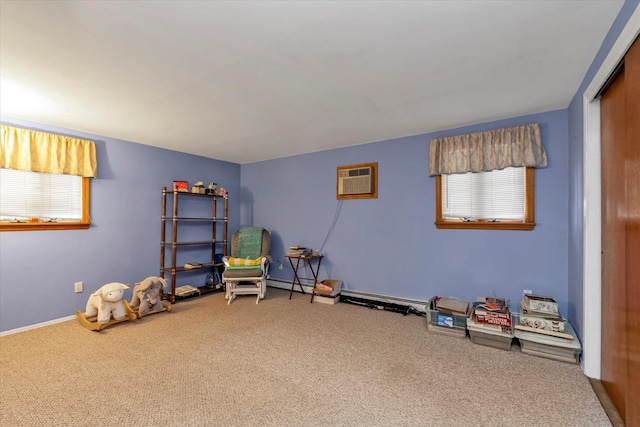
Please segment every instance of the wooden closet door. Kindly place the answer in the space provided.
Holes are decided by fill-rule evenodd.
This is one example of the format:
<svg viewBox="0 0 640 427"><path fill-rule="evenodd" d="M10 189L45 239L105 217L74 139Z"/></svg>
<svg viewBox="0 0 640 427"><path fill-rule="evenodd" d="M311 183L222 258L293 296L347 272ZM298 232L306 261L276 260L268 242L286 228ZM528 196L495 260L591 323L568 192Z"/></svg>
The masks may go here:
<svg viewBox="0 0 640 427"><path fill-rule="evenodd" d="M626 303L627 315L627 342L628 352L627 377L626 422L627 426L640 426L640 42L638 38L626 55L625 59L627 74L625 81L627 96L626 112L627 126L625 158L626 210L627 221L625 225L626 243L626 252L625 275L627 299Z"/></svg>
<svg viewBox="0 0 640 427"><path fill-rule="evenodd" d="M625 133L625 109L624 70L617 78L601 99L601 154L602 186L602 285L601 296L602 300L601 367L601 380L610 397L623 419L625 411L625 395L627 367L625 328L626 319L625 310L626 290L624 275L626 259L625 254L624 224L620 215L620 206L624 199L623 175L624 153L620 143Z"/></svg>
<svg viewBox="0 0 640 427"><path fill-rule="evenodd" d="M639 271L640 255L640 113L640 43L636 41L625 56L624 68L601 99L602 225L602 327L601 380L610 397L627 425L640 425L640 396L638 392L640 381L640 279Z"/></svg>

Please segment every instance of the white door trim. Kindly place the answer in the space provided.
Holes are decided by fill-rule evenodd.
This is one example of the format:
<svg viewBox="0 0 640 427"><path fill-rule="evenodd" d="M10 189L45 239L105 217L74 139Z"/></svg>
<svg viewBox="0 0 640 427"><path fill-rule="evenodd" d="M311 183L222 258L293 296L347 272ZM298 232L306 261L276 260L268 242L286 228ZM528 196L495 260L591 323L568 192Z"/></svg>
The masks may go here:
<svg viewBox="0 0 640 427"><path fill-rule="evenodd" d="M606 58L583 94L584 157L583 162L584 205L583 220L583 320L584 329L583 340L583 371L589 377L600 379L601 349L601 187L600 142L600 100L595 98L598 93L634 41L640 33L640 7L637 7L620 34Z"/></svg>

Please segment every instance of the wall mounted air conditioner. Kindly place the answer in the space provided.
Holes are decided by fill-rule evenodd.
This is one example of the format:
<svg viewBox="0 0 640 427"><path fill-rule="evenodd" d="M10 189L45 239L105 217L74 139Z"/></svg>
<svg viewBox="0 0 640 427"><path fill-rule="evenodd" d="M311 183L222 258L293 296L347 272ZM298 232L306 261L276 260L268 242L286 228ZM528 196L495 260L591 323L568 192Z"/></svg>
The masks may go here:
<svg viewBox="0 0 640 427"><path fill-rule="evenodd" d="M373 193L373 172L372 167L362 167L358 168L344 169L339 171L338 182L338 195L348 195L369 194Z"/></svg>

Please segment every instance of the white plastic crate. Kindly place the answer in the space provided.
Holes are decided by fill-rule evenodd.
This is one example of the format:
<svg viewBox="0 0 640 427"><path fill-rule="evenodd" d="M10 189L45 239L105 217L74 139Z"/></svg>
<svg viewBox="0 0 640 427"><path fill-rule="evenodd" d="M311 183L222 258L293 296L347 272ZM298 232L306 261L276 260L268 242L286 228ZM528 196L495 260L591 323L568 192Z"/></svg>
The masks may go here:
<svg viewBox="0 0 640 427"><path fill-rule="evenodd" d="M571 363L578 363L581 350L581 346L573 327L567 322L565 322L565 332L570 334L575 338L571 340L549 336L538 333L519 330L515 329L515 337L519 340L522 352L533 355L539 356Z"/></svg>
<svg viewBox="0 0 640 427"><path fill-rule="evenodd" d="M427 330L433 332L464 338L466 335L466 314L458 314L439 311L435 309L434 298L429 301L425 310L427 318Z"/></svg>

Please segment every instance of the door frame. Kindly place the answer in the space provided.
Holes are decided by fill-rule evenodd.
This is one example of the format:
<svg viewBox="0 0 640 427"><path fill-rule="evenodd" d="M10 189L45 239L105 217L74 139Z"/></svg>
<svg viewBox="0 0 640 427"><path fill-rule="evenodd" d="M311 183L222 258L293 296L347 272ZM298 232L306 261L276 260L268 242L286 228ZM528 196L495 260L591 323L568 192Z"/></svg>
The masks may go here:
<svg viewBox="0 0 640 427"><path fill-rule="evenodd" d="M600 101L596 96L634 41L640 34L640 6L638 6L627 22L599 69L583 94L583 217L583 332L583 351L582 368L586 376L597 379L601 377L601 262L601 198Z"/></svg>

